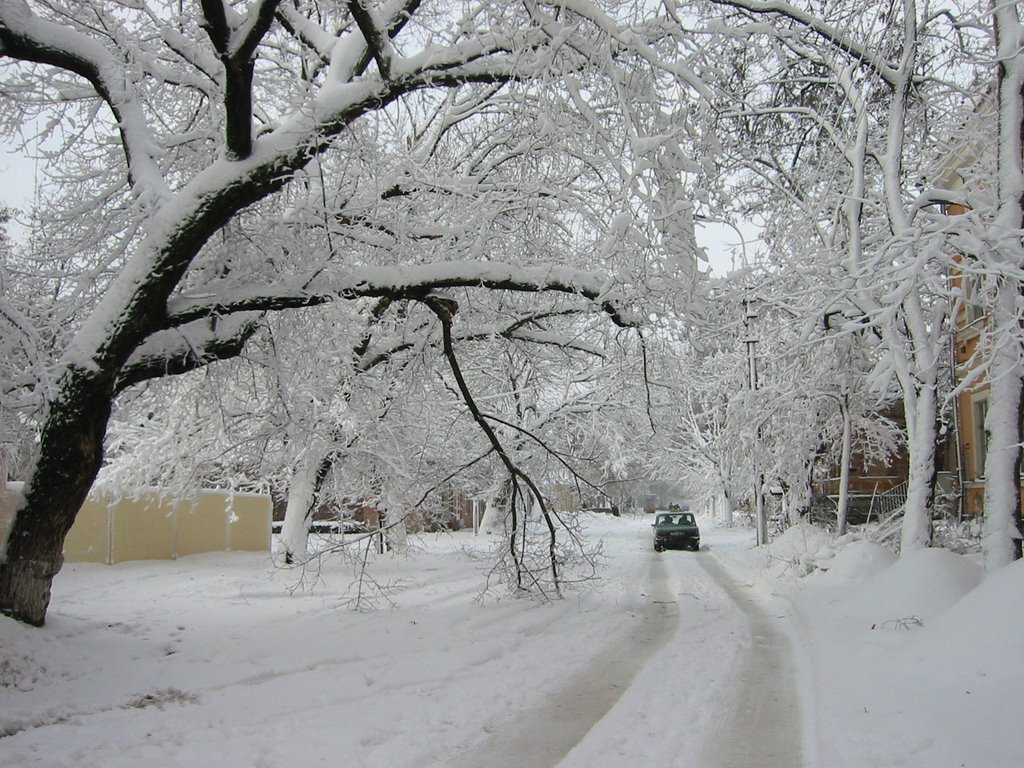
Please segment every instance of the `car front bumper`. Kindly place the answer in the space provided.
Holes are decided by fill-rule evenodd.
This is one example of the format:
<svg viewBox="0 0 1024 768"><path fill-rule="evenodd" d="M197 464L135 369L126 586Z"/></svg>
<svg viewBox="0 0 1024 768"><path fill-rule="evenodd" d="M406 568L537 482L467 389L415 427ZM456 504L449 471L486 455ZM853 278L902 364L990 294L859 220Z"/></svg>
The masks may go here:
<svg viewBox="0 0 1024 768"><path fill-rule="evenodd" d="M700 543L700 539L699 534L685 533L672 533L670 534L656 535L654 539L654 544L656 548L671 549L699 549Z"/></svg>

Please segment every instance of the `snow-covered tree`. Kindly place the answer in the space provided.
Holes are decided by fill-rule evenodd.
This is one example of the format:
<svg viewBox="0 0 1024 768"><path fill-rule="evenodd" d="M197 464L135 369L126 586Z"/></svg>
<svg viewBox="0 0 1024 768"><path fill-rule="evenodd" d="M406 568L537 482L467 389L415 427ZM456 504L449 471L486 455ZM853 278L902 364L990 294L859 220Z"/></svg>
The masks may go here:
<svg viewBox="0 0 1024 768"><path fill-rule="evenodd" d="M758 54L745 57L731 87L739 98L726 115L732 126L755 141L732 145L750 188L739 193L765 212L771 259L806 275L817 269L821 284L833 286L833 297L821 307L823 315L832 302L858 310L848 324L851 331L867 322L878 331L886 347L874 374L881 392L891 379L899 383L907 425L910 472L901 543L905 552L929 545L934 492L942 359L947 345L949 242L947 224L937 205L946 198L930 186L931 161L942 153L944 136L932 127L950 121L961 103L970 59L959 47L964 39L960 25L971 16L934 12L928 3L904 0L879 10L873 4L762 2L758 0L715 0L719 6L737 11L728 26L742 40L758 40Z"/></svg>
<svg viewBox="0 0 1024 768"><path fill-rule="evenodd" d="M992 2L992 19L996 51L996 211L991 223L974 219L983 226L980 240L987 245L978 255L991 276L990 328L990 358L987 374L991 386L990 403L985 428L990 437L985 467L986 476L983 545L986 568L991 572L1022 556L1022 528L1020 480L1024 419L1024 336L1021 332L1020 301L1024 279L1024 245L1020 236L1024 225L1024 56L1021 45L1024 35L1018 6L1014 3Z"/></svg>
<svg viewBox="0 0 1024 768"><path fill-rule="evenodd" d="M868 458L885 458L897 446L893 426L882 414L890 400L870 391L868 375L876 362L878 344L873 333L865 332L836 336L825 330L823 318L816 313L822 299L818 292L787 271L741 271L712 283L701 314L694 313L659 358L658 392L664 392L656 420L666 428L657 452L675 476L681 476L697 498L723 499L726 514L737 501L754 512L765 504L757 500L767 486L783 489L791 522L809 510L813 481L837 466L846 477L854 449ZM838 525L842 528L845 505L840 494Z"/></svg>
<svg viewBox="0 0 1024 768"><path fill-rule="evenodd" d="M502 291L563 294L625 326L640 316L629 311L652 286L670 296L676 279L693 273L684 244L686 197L672 192L674 164L685 163L686 114L679 106L687 92L703 88L685 62L689 52L677 26L651 13L644 4L470 2L458 7L415 0L285 3L269 0L240 4L203 0L188 8L175 1L91 4L13 0L0 6L0 58L4 67L4 126L37 118L53 151L62 183L45 215L55 224L53 268L69 285L58 298L70 311L30 390L39 404L39 442L0 566L0 611L32 624L43 623L65 536L103 463L107 430L115 399L132 386L234 357L266 326L266 312L315 306L337 301L414 303L446 327L460 301L437 291ZM559 103L595 128L583 138L618 169L598 210L604 219L588 264L566 262L563 253L525 250L510 262L495 261L484 239L478 249L446 254L444 239L418 229L443 192L457 200L463 189L427 190L415 169L393 166L397 157L417 160L395 142L429 137L430 153L459 131L461 110L502 125L533 99L558 91ZM614 264L627 239L646 260ZM301 242L292 230L320 227L321 243ZM599 127L615 113L623 130L604 136ZM536 146L525 140L515 150L529 157ZM417 124L420 134L391 128ZM484 167L490 154L476 148ZM475 213L472 195L463 208Z"/></svg>

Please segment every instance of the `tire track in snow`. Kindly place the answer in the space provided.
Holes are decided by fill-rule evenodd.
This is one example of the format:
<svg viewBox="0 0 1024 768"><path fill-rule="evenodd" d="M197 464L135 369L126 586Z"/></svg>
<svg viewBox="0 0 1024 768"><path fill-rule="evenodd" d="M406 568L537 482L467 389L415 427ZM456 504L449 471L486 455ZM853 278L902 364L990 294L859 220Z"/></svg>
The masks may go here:
<svg viewBox="0 0 1024 768"><path fill-rule="evenodd" d="M481 745L453 758L446 768L543 768L557 765L583 738L592 727L612 708L647 662L671 637L679 623L679 610L675 594L669 591L665 564L661 558L651 558L650 579L647 590L647 599L633 627L580 670L548 697L504 726Z"/></svg>
<svg viewBox="0 0 1024 768"><path fill-rule="evenodd" d="M712 553L705 553L698 559L705 571L745 615L749 623L751 638L750 648L738 671L735 684L725 701L720 725L709 741L703 758L699 764L703 768L800 768L804 763L802 735L802 716L797 684L797 674L788 638L774 627L776 622L726 571Z"/></svg>

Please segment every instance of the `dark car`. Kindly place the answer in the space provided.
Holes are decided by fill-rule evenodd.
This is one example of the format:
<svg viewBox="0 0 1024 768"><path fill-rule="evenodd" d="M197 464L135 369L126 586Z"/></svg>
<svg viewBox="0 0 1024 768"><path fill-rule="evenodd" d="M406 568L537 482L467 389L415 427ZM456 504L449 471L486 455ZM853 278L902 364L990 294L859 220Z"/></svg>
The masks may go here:
<svg viewBox="0 0 1024 768"><path fill-rule="evenodd" d="M358 534L367 533L371 530L368 526L361 522L345 518L341 519L316 520L309 522L309 534ZM272 521L272 533L280 534L283 527L283 521Z"/></svg>
<svg viewBox="0 0 1024 768"><path fill-rule="evenodd" d="M601 514L610 514L617 517L620 516L618 505L612 505L609 507L591 507L585 508L581 511L585 512Z"/></svg>
<svg viewBox="0 0 1024 768"><path fill-rule="evenodd" d="M657 512L653 525L654 531L654 549L659 552L671 548L681 548L696 551L700 549L700 537L699 528L692 513L688 512Z"/></svg>

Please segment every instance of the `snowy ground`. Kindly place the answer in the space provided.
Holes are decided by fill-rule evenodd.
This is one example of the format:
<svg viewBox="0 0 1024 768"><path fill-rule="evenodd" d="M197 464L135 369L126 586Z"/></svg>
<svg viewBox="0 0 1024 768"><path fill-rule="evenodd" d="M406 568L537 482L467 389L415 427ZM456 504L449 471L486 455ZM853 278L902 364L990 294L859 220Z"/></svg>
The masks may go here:
<svg viewBox="0 0 1024 768"><path fill-rule="evenodd" d="M831 768L890 768L894 766L1008 768L1024 764L1019 698L1024 678L1024 562L981 581L978 566L946 551L930 550L892 563L883 551L859 541L833 552L812 529L794 528L768 550L752 548L750 531L718 530L702 520L703 552L652 552L649 519L597 516L589 522L592 534L603 537L608 561L600 587L548 606L510 599L475 602L483 582L481 553L490 542L467 533L418 539L412 552L371 562L371 575L393 588L373 612L351 610L352 565L328 563L312 590L297 585L297 572L275 568L269 556L235 553L198 556L177 561L67 566L57 579L47 626L38 631L0 617L0 766L259 766L300 765L579 768L643 766L769 765L768 752L780 750L779 765ZM797 577L812 564L829 570Z"/></svg>

